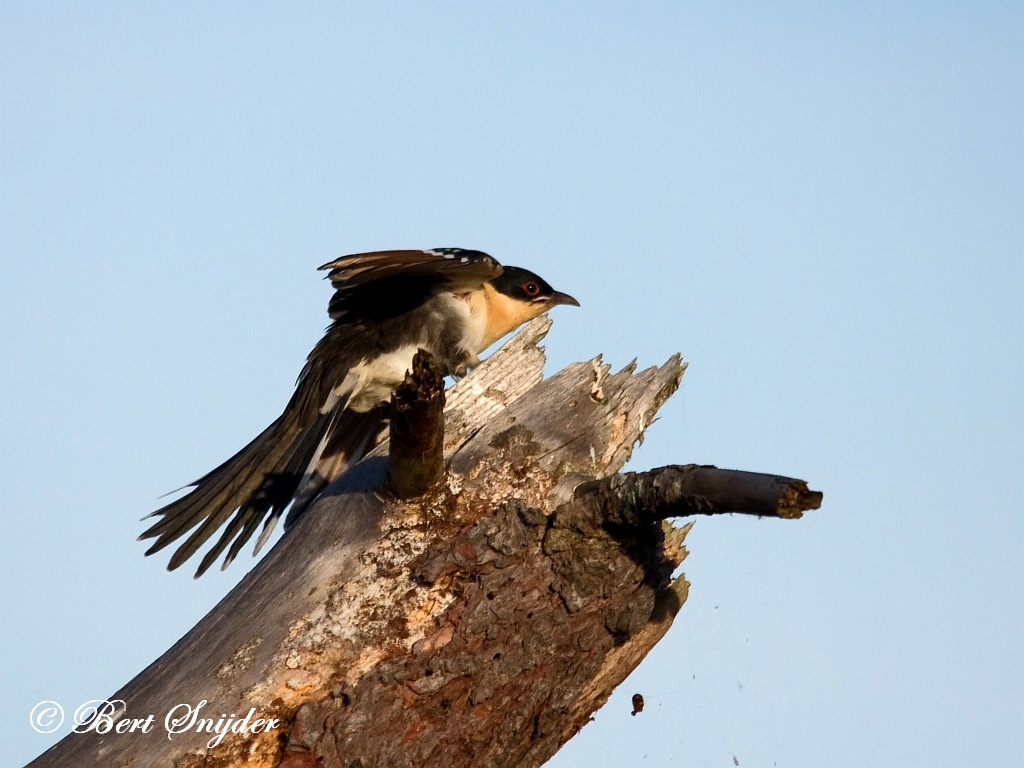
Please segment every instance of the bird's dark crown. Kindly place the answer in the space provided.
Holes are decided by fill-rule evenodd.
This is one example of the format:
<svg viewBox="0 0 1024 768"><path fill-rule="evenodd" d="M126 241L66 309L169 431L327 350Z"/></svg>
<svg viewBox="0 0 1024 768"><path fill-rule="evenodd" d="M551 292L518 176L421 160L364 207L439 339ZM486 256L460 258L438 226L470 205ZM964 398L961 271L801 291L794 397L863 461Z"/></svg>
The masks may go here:
<svg viewBox="0 0 1024 768"><path fill-rule="evenodd" d="M534 273L518 267L505 266L501 275L491 280L490 285L499 293L516 301L549 307L561 304L579 306L579 302L569 295L553 289L551 285Z"/></svg>
<svg viewBox="0 0 1024 768"><path fill-rule="evenodd" d="M509 266L505 266L501 275L490 282L498 292L517 300L524 301L530 301L539 300L554 294L555 290L541 277L525 269Z"/></svg>

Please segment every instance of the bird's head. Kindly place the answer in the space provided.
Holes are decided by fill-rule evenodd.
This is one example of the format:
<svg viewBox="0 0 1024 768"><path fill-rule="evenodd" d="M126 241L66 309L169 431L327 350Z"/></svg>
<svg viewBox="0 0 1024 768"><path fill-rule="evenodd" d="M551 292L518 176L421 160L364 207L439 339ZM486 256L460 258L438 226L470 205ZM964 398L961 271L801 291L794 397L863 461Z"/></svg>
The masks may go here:
<svg viewBox="0 0 1024 768"><path fill-rule="evenodd" d="M578 301L570 295L556 290L542 278L530 271L517 267L505 266L501 275L489 281L496 291L514 301L534 307L536 311L534 316L554 306L562 304L576 306L580 306Z"/></svg>
<svg viewBox="0 0 1024 768"><path fill-rule="evenodd" d="M556 290L542 278L530 271L512 266L504 266L501 274L484 285L488 309L486 346L528 321L557 305L580 306L578 301L570 295Z"/></svg>

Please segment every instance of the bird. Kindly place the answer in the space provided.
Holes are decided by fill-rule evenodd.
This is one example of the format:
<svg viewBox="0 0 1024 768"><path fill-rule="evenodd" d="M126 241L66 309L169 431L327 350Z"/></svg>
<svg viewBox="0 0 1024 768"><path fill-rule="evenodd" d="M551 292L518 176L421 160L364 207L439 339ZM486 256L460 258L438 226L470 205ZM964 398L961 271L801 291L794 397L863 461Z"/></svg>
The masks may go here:
<svg viewBox="0 0 1024 768"><path fill-rule="evenodd" d="M503 265L483 251L455 248L388 250L346 255L320 266L335 289L327 307L331 323L310 353L297 379L295 391L280 416L231 458L187 486L192 491L142 518L161 518L139 536L139 540L155 539L145 554L152 555L188 534L169 559L168 570L176 570L224 526L219 538L203 557L194 576L199 579L227 548L221 568L226 568L263 522L253 553L257 555L287 508L286 531L322 489L379 442L387 428L388 405L393 391L403 381L419 348L428 351L447 376L462 377L480 362L479 355L501 337L557 305L580 306L578 301L524 268Z"/></svg>

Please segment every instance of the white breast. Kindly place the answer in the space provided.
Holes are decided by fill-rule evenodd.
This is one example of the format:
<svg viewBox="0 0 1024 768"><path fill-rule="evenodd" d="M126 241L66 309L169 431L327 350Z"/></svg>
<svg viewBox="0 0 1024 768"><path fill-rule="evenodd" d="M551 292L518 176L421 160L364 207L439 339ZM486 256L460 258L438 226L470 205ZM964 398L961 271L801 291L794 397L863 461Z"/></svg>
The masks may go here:
<svg viewBox="0 0 1024 768"><path fill-rule="evenodd" d="M421 345L414 344L401 347L370 361L365 360L350 369L343 382L332 390L327 400L321 408L321 413L328 413L341 401L343 408L365 413L390 398L393 391L404 379L406 374L411 368L413 358Z"/></svg>
<svg viewBox="0 0 1024 768"><path fill-rule="evenodd" d="M450 302L449 311L458 318L462 325L459 349L468 357L475 361L478 354L483 351L487 320L486 311L486 305L480 302L471 300L468 296L462 297L446 294Z"/></svg>

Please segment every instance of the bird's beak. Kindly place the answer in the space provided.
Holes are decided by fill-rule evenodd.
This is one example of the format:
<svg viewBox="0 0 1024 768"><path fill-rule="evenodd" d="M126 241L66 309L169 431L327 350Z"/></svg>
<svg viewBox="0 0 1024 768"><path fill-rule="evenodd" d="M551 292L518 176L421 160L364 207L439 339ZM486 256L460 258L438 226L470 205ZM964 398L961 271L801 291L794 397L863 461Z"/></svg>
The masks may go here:
<svg viewBox="0 0 1024 768"><path fill-rule="evenodd" d="M547 302L552 306L559 305L569 305L579 307L580 303L573 297L565 293L557 291L554 291L550 296L546 297Z"/></svg>

